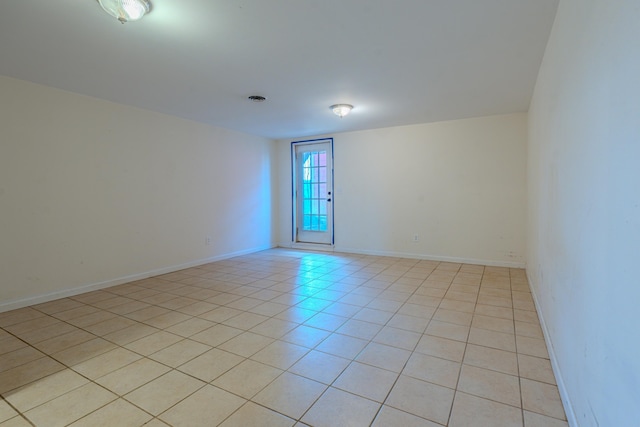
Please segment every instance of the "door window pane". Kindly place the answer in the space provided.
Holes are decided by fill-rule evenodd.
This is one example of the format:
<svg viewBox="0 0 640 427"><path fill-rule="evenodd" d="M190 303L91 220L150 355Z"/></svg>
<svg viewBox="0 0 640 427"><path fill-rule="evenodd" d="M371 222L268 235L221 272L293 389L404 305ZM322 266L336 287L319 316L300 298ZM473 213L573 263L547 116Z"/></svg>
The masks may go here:
<svg viewBox="0 0 640 427"><path fill-rule="evenodd" d="M319 151L315 152L306 152L303 156L303 214L304 218L303 225L303 229L309 231L326 231L327 227L326 214L327 210L326 181L327 176L326 155L326 151Z"/></svg>

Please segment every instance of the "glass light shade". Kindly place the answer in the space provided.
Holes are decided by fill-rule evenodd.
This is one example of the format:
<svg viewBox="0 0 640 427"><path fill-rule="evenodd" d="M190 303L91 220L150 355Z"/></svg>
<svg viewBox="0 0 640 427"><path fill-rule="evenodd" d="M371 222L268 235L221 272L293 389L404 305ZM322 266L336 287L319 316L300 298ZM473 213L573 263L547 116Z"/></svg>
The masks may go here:
<svg viewBox="0 0 640 427"><path fill-rule="evenodd" d="M116 18L121 22L135 21L141 19L144 15L150 11L150 4L148 0L98 0L98 2L103 9L112 16Z"/></svg>
<svg viewBox="0 0 640 427"><path fill-rule="evenodd" d="M335 114L341 118L349 114L350 112L353 108L353 106L348 104L336 104L331 106L330 107L330 108L334 113Z"/></svg>

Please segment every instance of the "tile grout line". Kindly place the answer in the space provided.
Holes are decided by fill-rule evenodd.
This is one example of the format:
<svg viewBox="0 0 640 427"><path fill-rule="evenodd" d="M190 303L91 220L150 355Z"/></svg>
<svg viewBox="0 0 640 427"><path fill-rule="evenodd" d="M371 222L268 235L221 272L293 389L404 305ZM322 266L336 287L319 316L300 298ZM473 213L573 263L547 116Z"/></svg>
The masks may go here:
<svg viewBox="0 0 640 427"><path fill-rule="evenodd" d="M511 299L513 318L513 323L515 344L516 350L516 367L518 375L519 398L520 402L520 410L523 427L525 423L524 404L522 393L522 377L520 373L520 362L517 336L517 332L515 316L515 306L513 296L513 287L511 273L511 269L509 269L510 289Z"/></svg>
<svg viewBox="0 0 640 427"><path fill-rule="evenodd" d="M460 364L460 368L454 391L454 395L447 420L446 426L451 422L451 418L453 414L453 410L455 402L456 397L459 391L459 387L460 381L462 374L462 369L464 365L464 361L466 354L467 349L469 342L469 337L471 332L471 328L473 323L473 319L478 303L478 301L483 279L485 274L486 268L484 265L482 274L480 278L480 284L479 284L473 311L471 314L471 322L469 325L469 329L465 343L461 361Z"/></svg>

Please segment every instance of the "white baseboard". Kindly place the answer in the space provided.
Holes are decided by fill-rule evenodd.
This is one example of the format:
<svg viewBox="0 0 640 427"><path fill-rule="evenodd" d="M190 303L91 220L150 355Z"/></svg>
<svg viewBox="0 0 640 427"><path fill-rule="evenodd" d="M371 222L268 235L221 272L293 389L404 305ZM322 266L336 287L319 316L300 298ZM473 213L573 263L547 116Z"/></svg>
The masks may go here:
<svg viewBox="0 0 640 427"><path fill-rule="evenodd" d="M280 242L278 247L294 249L316 250L320 251L337 252L366 255L381 256L437 261L492 266L514 268L525 268L526 264L523 262L512 262L491 260L468 258L440 256L427 254L387 251L365 250L346 247L335 245L317 245L289 242Z"/></svg>
<svg viewBox="0 0 640 427"><path fill-rule="evenodd" d="M273 248L276 245L266 245L245 250L233 252L202 259L195 260L189 262L130 275L95 283L93 283L40 295L32 296L15 300L0 302L0 313L33 305L47 302L88 292L107 288L130 282L177 271L184 269L231 258Z"/></svg>
<svg viewBox="0 0 640 427"><path fill-rule="evenodd" d="M558 364L554 349L547 326L541 311L540 306L532 285L532 278L528 269L526 272L535 306L549 355L551 364L555 377L560 396L563 404L568 423L570 427L578 427L578 422L565 385L563 377Z"/></svg>
<svg viewBox="0 0 640 427"><path fill-rule="evenodd" d="M279 245L279 247L284 247L292 249L308 250L326 252L334 252L335 250L334 246L330 244L319 244L305 243L301 243L295 242L297 243L291 243L287 246Z"/></svg>
<svg viewBox="0 0 640 427"><path fill-rule="evenodd" d="M385 256L403 258L428 260L446 262L473 264L490 266L516 268L525 268L525 262L513 262L457 257L453 257L425 254L403 252L387 251L378 251L366 250L343 247L336 245L335 248L335 252L339 252L379 256Z"/></svg>

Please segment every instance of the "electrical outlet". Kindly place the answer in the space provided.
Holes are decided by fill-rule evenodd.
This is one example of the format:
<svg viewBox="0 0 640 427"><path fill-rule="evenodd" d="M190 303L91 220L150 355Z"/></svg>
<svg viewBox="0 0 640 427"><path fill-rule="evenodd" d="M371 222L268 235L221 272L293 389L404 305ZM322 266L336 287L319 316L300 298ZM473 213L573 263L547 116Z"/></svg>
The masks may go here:
<svg viewBox="0 0 640 427"><path fill-rule="evenodd" d="M413 239L414 244L415 242L419 242L419 236L418 234L414 234Z"/></svg>
<svg viewBox="0 0 640 427"><path fill-rule="evenodd" d="M210 246L212 240L210 236L206 236L205 239L205 246Z"/></svg>

